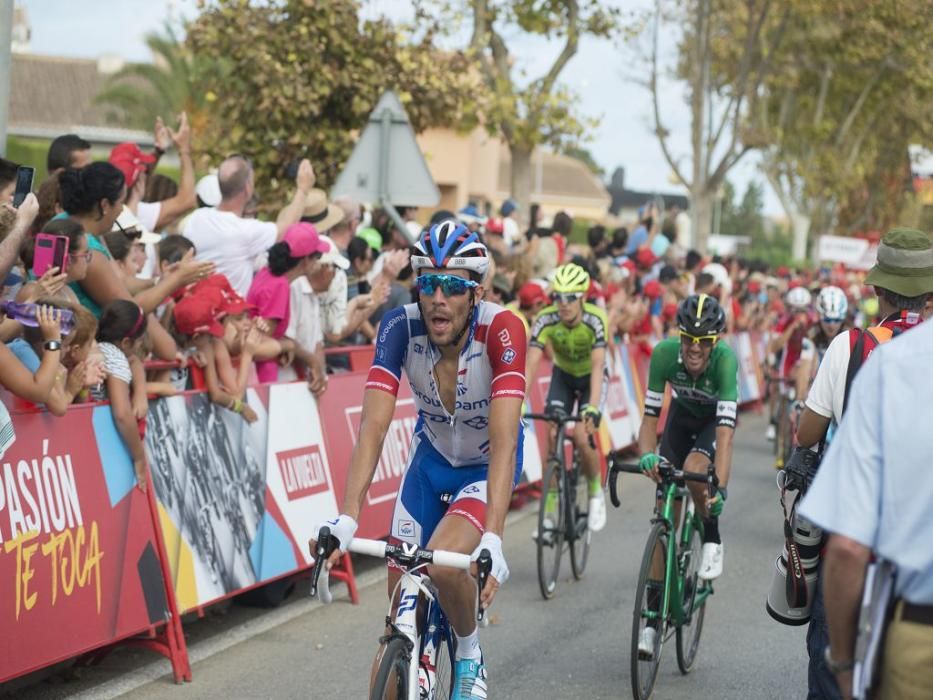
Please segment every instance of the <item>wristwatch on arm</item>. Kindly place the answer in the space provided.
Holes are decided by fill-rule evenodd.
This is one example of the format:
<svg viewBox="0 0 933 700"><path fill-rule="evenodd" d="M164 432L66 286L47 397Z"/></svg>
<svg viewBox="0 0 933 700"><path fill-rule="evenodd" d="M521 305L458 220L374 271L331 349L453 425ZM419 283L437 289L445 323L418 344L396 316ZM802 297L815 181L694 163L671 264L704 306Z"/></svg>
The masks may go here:
<svg viewBox="0 0 933 700"><path fill-rule="evenodd" d="M854 658L844 662L838 662L834 660L831 654L831 650L829 645L826 645L824 652L824 661L827 667L833 674L837 674L852 670L854 667Z"/></svg>

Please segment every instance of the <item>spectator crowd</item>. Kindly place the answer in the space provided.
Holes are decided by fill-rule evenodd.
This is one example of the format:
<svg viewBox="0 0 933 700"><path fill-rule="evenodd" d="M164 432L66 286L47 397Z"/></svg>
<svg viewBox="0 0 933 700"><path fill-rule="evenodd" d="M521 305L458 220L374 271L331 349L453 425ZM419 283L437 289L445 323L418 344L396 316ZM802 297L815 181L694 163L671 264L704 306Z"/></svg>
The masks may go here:
<svg viewBox="0 0 933 700"><path fill-rule="evenodd" d="M646 353L674 328L678 302L699 291L718 297L728 311L728 331L769 331L784 312L784 295L794 287L840 286L850 296L851 323L865 325L877 312L877 304L862 282L862 273L837 268L797 271L738 258L707 258L684 245L675 214L647 201L634 222L613 228L598 222L586 231L586 243L575 242L573 213L561 210L548 217L535 206L508 200L485 214L473 203L458 211L419 212L414 207L396 206L400 219L346 197L331 198L317 186L313 165L306 160L297 164L293 195L270 221L256 217L259 209L272 210L247 155L231 155L200 179L196 178L190 126L182 113L175 129L156 119L152 152L126 142L113 148L107 160L92 160L91 144L73 133L55 138L47 154L48 177L16 208L11 206L18 165L0 158L0 269L4 315L0 327L0 382L9 394L2 401L24 400L61 416L73 402L109 400L117 427L127 444L143 484L145 457L137 423L146 416L148 397L169 395L194 387L206 387L212 401L252 422L257 417L244 398L249 385L259 382L304 380L315 397L327 392L328 376L350 367L341 347L372 344L384 313L413 299L414 278L409 261L411 240L426 226L454 217L482 235L494 261L485 282L488 300L510 307L528 325L550 301L549 277L561 263L574 261L589 270L593 281L587 297L607 310L612 341L632 343ZM174 149L181 167L177 182L155 170L161 157ZM67 247L62 259L50 261L41 246L49 237ZM0 407L0 452L12 424Z"/></svg>

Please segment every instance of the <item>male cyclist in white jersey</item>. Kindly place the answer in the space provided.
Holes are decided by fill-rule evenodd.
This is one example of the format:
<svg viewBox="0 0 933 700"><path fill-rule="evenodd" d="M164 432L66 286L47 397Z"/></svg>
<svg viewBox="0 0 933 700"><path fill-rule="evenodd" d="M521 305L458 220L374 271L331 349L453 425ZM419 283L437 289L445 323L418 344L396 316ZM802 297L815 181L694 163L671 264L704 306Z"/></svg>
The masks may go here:
<svg viewBox="0 0 933 700"><path fill-rule="evenodd" d="M409 460L396 501L390 537L430 548L477 554L486 548L492 556L492 572L480 597L486 607L509 574L502 550L502 535L511 493L521 471L522 438L521 409L525 391L526 334L522 322L511 311L483 300L482 281L488 270L488 252L478 235L452 220L440 222L420 236L411 259L417 278L418 302L395 309L384 317L379 329L374 360L364 394L359 440L353 451L341 515L327 524L345 552L355 533L362 504L373 477L394 412L401 372L404 367L419 415L412 441ZM454 699L487 698L486 672L479 644L475 615L476 583L466 572L430 566L427 571L438 590L442 606L457 635ZM388 584L390 595L400 574L390 568ZM336 551L328 563L337 561Z"/></svg>

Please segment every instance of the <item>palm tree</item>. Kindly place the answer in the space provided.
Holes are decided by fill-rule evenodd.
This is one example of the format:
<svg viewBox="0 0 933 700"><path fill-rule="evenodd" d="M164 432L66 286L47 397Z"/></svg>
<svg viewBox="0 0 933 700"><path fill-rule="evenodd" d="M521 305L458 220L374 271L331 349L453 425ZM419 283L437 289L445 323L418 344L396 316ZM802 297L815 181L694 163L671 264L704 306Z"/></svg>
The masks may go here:
<svg viewBox="0 0 933 700"><path fill-rule="evenodd" d="M209 90L203 89L203 77L211 59L194 53L179 36L179 31L166 22L163 33L151 32L144 39L153 56L153 63L130 63L109 79L94 101L113 107L126 127L150 130L154 119L158 114L168 120L183 111L187 112L193 130L197 133L207 120L210 98Z"/></svg>

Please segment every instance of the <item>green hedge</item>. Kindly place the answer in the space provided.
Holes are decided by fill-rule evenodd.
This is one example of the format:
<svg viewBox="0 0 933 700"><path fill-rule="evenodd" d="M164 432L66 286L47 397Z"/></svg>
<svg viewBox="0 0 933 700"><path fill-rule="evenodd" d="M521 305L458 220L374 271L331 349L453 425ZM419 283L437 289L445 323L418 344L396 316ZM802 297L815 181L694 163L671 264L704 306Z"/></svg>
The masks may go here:
<svg viewBox="0 0 933 700"><path fill-rule="evenodd" d="M36 172L34 180L36 188L47 177L46 162L50 140L10 136L7 140L7 153L6 158L20 165L26 165L35 168ZM173 179L178 182L180 175L179 168L160 164L156 171ZM97 147L92 149L92 154L95 160L106 160L109 156L109 149Z"/></svg>

